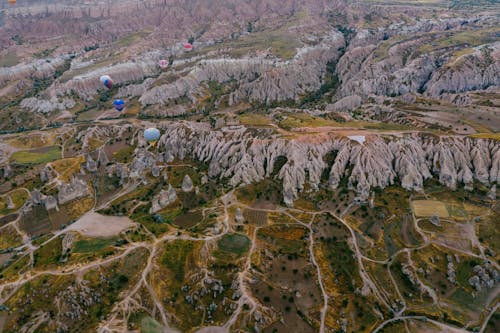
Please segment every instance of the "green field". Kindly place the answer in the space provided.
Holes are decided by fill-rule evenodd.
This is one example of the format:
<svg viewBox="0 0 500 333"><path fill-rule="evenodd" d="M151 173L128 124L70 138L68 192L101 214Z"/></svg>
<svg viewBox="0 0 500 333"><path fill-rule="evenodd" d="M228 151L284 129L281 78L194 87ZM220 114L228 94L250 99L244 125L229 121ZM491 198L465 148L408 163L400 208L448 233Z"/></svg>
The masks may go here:
<svg viewBox="0 0 500 333"><path fill-rule="evenodd" d="M61 148L58 146L53 146L49 147L41 148L35 150L21 151L16 152L11 155L10 159L12 163L23 164L42 164L50 162L61 158Z"/></svg>
<svg viewBox="0 0 500 333"><path fill-rule="evenodd" d="M162 258L162 263L170 270L174 273L174 279L179 282L183 281L185 277L185 270L186 262L188 258L192 253L194 248L194 242L190 241L175 240L175 241L165 244L165 250L164 254Z"/></svg>
<svg viewBox="0 0 500 333"><path fill-rule="evenodd" d="M218 242L218 251L215 255L222 258L227 257L239 257L249 250L250 240L245 235L239 234L225 234Z"/></svg>
<svg viewBox="0 0 500 333"><path fill-rule="evenodd" d="M117 238L111 238L109 239L85 239L79 240L75 243L73 248L73 252L80 253L94 253L104 249L116 243Z"/></svg>

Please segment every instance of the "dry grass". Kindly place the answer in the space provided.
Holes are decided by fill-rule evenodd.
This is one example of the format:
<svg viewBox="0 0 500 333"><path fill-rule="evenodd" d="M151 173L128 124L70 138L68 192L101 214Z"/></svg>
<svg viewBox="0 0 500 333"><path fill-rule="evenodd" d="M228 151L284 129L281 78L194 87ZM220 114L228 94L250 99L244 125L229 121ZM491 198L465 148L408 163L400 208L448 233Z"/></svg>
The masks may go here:
<svg viewBox="0 0 500 333"><path fill-rule="evenodd" d="M416 216L432 216L436 215L442 218L449 217L449 213L444 203L439 201L429 200L417 200L412 202L412 206Z"/></svg>
<svg viewBox="0 0 500 333"><path fill-rule="evenodd" d="M71 175L80 171L80 166L85 160L84 156L77 156L79 157L69 158L63 159L52 162L52 165L59 174L59 179L65 182L69 182Z"/></svg>
<svg viewBox="0 0 500 333"><path fill-rule="evenodd" d="M92 208L94 204L94 199L91 197L86 197L86 198L75 200L68 204L66 208L67 209L70 220L75 220L82 216Z"/></svg>
<svg viewBox="0 0 500 333"><path fill-rule="evenodd" d="M28 149L39 148L43 147L52 146L56 144L56 133L50 132L27 135L26 134L6 140L6 143L12 146L19 149Z"/></svg>
<svg viewBox="0 0 500 333"><path fill-rule="evenodd" d="M470 135L470 137L474 138L487 139L500 140L500 133L478 133L476 134Z"/></svg>
<svg viewBox="0 0 500 333"><path fill-rule="evenodd" d="M244 114L239 116L238 118L240 122L242 125L251 126L266 126L270 125L271 121L266 117L262 115L250 113L248 114Z"/></svg>

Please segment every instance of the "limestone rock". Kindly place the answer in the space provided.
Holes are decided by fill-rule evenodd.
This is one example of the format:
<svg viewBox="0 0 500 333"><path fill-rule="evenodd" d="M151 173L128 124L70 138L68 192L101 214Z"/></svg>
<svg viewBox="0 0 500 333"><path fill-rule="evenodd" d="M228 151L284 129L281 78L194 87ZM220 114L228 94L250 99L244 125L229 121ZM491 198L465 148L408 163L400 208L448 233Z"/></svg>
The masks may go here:
<svg viewBox="0 0 500 333"><path fill-rule="evenodd" d="M494 200L496 200L497 197L496 192L497 188L496 190L496 184L494 184L489 191L487 195L489 199Z"/></svg>
<svg viewBox="0 0 500 333"><path fill-rule="evenodd" d="M15 208L15 206L10 195L9 194L6 198L6 205L9 210L11 210Z"/></svg>
<svg viewBox="0 0 500 333"><path fill-rule="evenodd" d="M44 199L44 205L47 211L53 209L54 209L58 210L58 206L56 198L53 196L46 196Z"/></svg>
<svg viewBox="0 0 500 333"><path fill-rule="evenodd" d="M337 111L348 111L353 110L359 107L362 103L362 99L360 96L354 95L350 95L352 96L347 96L334 103L333 105L329 105L326 110Z"/></svg>
<svg viewBox="0 0 500 333"><path fill-rule="evenodd" d="M76 177L72 177L70 183L64 183L58 186L58 200L59 204L63 204L72 200L83 197L89 195L89 192L87 184L85 181Z"/></svg>
<svg viewBox="0 0 500 333"><path fill-rule="evenodd" d="M87 154L86 159L86 163L85 165L86 169L90 172L96 172L97 170L97 162L89 155L91 154Z"/></svg>
<svg viewBox="0 0 500 333"><path fill-rule="evenodd" d="M440 183L453 189L460 183L471 184L474 179L486 184L497 181L500 176L500 147L491 140L462 137L435 137L412 134L399 137L395 136L389 140L376 136L370 136L362 146L344 137L326 134L310 139L292 139L270 138L266 128L256 133L241 127L229 129L213 130L203 124L185 122L168 125L158 145L159 151L182 160L187 157L196 159L208 164L208 176L215 178L227 178L231 187L260 181L271 176L278 158L286 161L278 171L277 178L282 180L284 201L286 205L291 206L306 183L313 190L318 188L321 181L321 175L328 167L325 163L323 157L330 152L336 152L336 157L328 171L329 175L328 185L333 189L338 187L342 178L347 176L349 188L356 191L359 198L369 198L371 188L376 187L384 188L394 183L397 178L401 181L402 187L409 190L422 191L424 180L436 174Z"/></svg>
<svg viewBox="0 0 500 333"><path fill-rule="evenodd" d="M109 162L109 160L104 150L103 149L99 149L98 154L98 159L97 157L98 165L101 167L106 167Z"/></svg>
<svg viewBox="0 0 500 333"><path fill-rule="evenodd" d="M194 188L193 183L190 177L186 174L183 180L182 185L182 190L185 192L191 192Z"/></svg>
<svg viewBox="0 0 500 333"><path fill-rule="evenodd" d="M244 218L243 213L240 207L237 207L235 213L235 219L236 223L242 224L243 223L245 219Z"/></svg>
<svg viewBox="0 0 500 333"><path fill-rule="evenodd" d="M177 199L177 195L175 189L170 185L172 184L168 184L167 190L161 190L160 193L155 196L152 201L152 206L150 210L150 213L155 213L161 210L166 207L172 203Z"/></svg>

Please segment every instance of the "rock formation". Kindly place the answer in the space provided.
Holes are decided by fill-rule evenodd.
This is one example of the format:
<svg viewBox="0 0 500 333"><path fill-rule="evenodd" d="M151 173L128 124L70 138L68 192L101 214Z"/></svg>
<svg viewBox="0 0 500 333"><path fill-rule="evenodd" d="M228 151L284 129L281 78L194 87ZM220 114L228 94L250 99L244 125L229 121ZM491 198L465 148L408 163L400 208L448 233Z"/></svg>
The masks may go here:
<svg viewBox="0 0 500 333"><path fill-rule="evenodd" d="M170 185L172 184L168 184L167 190L163 190L163 188L152 200L152 206L150 210L150 213L155 213L161 210L166 207L172 203L177 199L177 195L175 189Z"/></svg>
<svg viewBox="0 0 500 333"><path fill-rule="evenodd" d="M6 198L6 205L7 209L11 210L15 208L15 206L10 195L9 194Z"/></svg>
<svg viewBox="0 0 500 333"><path fill-rule="evenodd" d="M191 192L194 188L193 183L189 175L186 174L184 177L182 184L182 190L185 192Z"/></svg>
<svg viewBox="0 0 500 333"><path fill-rule="evenodd" d="M369 136L363 146L346 138L322 134L318 136L286 140L278 138L274 139L263 139L242 127L231 131L213 131L205 125L196 123L175 123L167 126L159 144L159 149L170 155L181 159L192 157L208 164L209 177L228 178L231 186L261 181L272 175L277 157L285 157L286 161L277 174L277 178L282 179L284 200L290 206L307 183L313 189L317 189L323 172L327 169L329 173L328 185L333 189L338 187L342 178L347 178L349 188L357 191L360 198L368 199L371 187L385 188L399 179L403 188L418 191L423 190L423 180L435 176L440 183L453 189L460 183L471 185L474 179L486 184L495 183L500 179L500 148L494 140L475 139L464 137L434 137L416 134L394 137L389 140L376 136ZM336 156L332 165L326 165L323 158L329 152L335 152Z"/></svg>
<svg viewBox="0 0 500 333"><path fill-rule="evenodd" d="M87 184L85 181L76 177L72 177L70 183L64 183L58 186L58 200L59 204L63 204L72 200L83 197L89 195L89 192Z"/></svg>
<svg viewBox="0 0 500 333"><path fill-rule="evenodd" d="M237 207L235 213L235 221L240 224L244 222L244 218L243 213L240 207Z"/></svg>

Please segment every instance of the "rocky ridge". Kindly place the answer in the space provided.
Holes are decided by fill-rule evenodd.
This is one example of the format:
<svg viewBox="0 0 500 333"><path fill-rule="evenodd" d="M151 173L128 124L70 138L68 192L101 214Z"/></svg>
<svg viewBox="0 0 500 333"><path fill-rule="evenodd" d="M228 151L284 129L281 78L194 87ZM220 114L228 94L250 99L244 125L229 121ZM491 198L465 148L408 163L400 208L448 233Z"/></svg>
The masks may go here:
<svg viewBox="0 0 500 333"><path fill-rule="evenodd" d="M288 206L292 206L299 193L307 188L315 190L324 185L334 189L338 187L342 178L347 176L349 189L355 189L361 199L366 200L369 196L371 188L376 187L384 188L397 182L405 189L419 191L423 189L425 179L436 177L440 183L452 189L462 184L471 189L475 180L485 184L497 183L500 178L500 148L494 140L477 139L455 136L437 137L414 134L395 136L388 140L376 135L369 136L363 145L343 137L325 134L316 136L286 140L281 138L271 139L257 138L243 127L214 131L200 124L187 122L167 125L164 129L165 133L159 141L159 148L165 155L165 160L177 157L181 159L190 157L209 164L209 177L228 178L231 186L256 182L272 176L278 156L286 158L286 162L277 173L277 178L282 180L284 200ZM333 151L336 157L332 165L326 165L324 157ZM328 184L321 184L321 176L325 170L329 173Z"/></svg>

